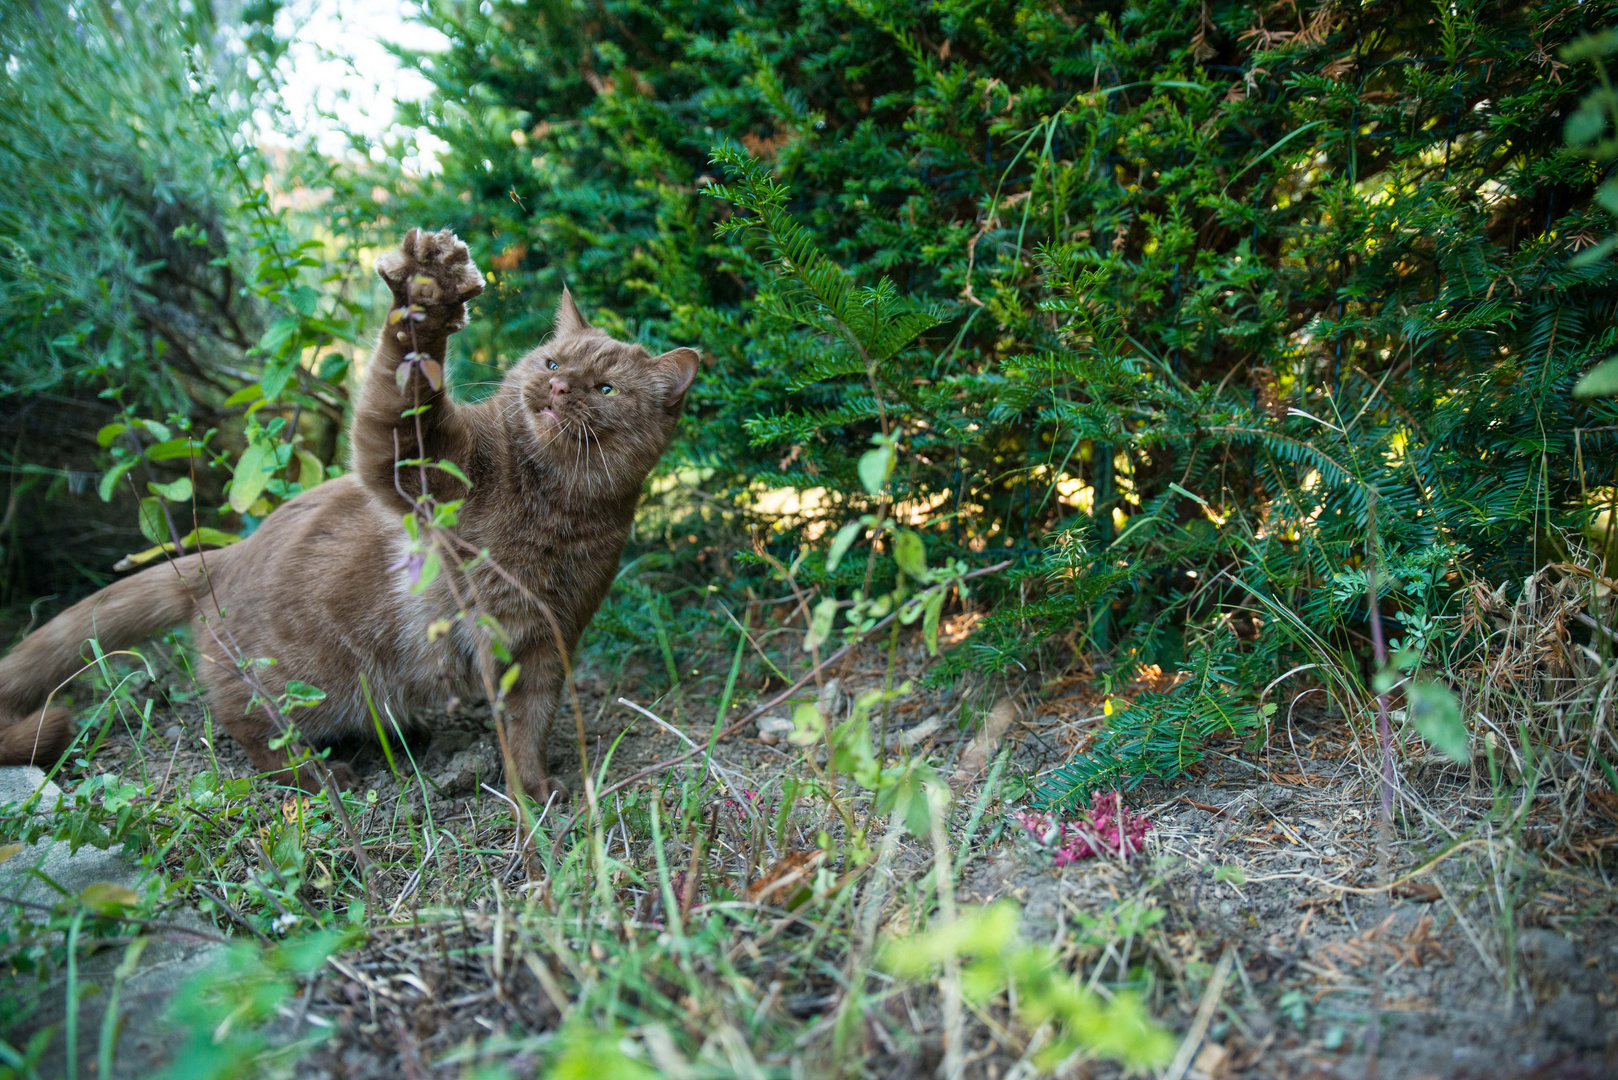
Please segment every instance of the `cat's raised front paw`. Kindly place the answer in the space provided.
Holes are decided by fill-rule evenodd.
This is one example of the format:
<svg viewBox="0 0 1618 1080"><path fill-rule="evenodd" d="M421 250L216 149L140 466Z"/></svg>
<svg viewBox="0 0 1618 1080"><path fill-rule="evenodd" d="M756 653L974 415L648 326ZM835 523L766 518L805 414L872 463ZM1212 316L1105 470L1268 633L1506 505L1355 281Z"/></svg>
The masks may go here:
<svg viewBox="0 0 1618 1080"><path fill-rule="evenodd" d="M386 253L378 258L375 269L393 292L395 314L390 312L389 323L406 341L413 322L416 332L453 333L467 324L466 302L481 293L486 285L483 276L472 261L466 244L447 228L435 233L413 227L405 237L399 250Z"/></svg>

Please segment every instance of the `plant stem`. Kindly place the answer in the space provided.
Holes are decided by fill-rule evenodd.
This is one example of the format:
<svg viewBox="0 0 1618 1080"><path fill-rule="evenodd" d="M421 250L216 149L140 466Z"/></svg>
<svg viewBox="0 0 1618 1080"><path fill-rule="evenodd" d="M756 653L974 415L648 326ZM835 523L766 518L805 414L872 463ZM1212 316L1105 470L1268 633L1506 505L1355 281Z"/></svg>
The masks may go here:
<svg viewBox="0 0 1618 1080"><path fill-rule="evenodd" d="M1377 692L1377 723L1380 764L1380 811L1378 825L1378 878L1380 903L1385 906L1388 901L1386 887L1389 876L1389 851L1391 840L1394 765L1391 731L1386 692ZM1379 681L1387 670L1388 656L1380 617L1377 578L1376 491L1372 487L1368 492L1368 527L1366 572L1369 619ZM1380 1015L1386 964L1380 960L1372 992L1370 1025L1366 1035L1366 1080L1377 1080L1379 1069Z"/></svg>

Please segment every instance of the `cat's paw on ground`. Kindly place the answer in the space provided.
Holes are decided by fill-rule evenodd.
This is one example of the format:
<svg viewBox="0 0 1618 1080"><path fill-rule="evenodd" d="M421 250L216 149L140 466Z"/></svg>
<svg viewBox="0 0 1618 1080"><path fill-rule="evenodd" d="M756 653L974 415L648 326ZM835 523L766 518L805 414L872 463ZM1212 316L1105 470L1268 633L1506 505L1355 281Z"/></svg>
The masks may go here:
<svg viewBox="0 0 1618 1080"><path fill-rule="evenodd" d="M467 324L465 303L483 291L486 280L471 259L467 245L448 229L433 233L413 227L404 238L399 250L386 253L378 258L375 269L392 290L395 309L410 309L399 320L401 333L407 333L406 319L413 321L418 332L454 332Z"/></svg>

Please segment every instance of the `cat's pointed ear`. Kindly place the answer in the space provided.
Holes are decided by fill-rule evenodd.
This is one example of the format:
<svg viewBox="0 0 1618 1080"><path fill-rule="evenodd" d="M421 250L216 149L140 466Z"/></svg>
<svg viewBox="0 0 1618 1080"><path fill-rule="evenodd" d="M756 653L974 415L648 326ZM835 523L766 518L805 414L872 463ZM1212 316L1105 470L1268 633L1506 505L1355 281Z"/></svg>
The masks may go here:
<svg viewBox="0 0 1618 1080"><path fill-rule="evenodd" d="M653 358L652 363L660 366L667 374L667 403L669 407L676 407L683 403L684 396L696 377L701 355L695 349L682 347Z"/></svg>
<svg viewBox="0 0 1618 1080"><path fill-rule="evenodd" d="M557 337L567 337L586 332L593 329L579 311L569 290L565 285L555 313L555 328Z"/></svg>

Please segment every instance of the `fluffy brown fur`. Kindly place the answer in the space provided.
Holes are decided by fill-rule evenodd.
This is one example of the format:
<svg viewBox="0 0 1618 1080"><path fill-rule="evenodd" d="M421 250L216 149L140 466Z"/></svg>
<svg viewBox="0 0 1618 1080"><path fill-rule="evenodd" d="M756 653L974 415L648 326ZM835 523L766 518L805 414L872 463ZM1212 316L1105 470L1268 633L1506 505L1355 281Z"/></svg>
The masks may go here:
<svg viewBox="0 0 1618 1080"><path fill-rule="evenodd" d="M378 705L400 720L479 690L479 631L459 618L451 578L463 599L500 625L521 671L508 700L514 762L524 790L543 801L554 789L546 765L547 732L563 691L563 667L543 604L555 615L563 646L570 654L613 580L645 477L667 447L698 365L697 352L683 347L657 357L589 326L564 291L554 337L516 363L493 398L465 406L432 389L416 367L401 391L395 373L411 349L442 362L448 336L466 324L465 302L483 290L483 278L453 234L411 231L400 249L378 260L378 271L393 291L397 311L413 300L426 316L415 324L391 316L368 368L352 426L353 470L280 506L247 540L222 550L186 556L121 580L70 608L19 644L0 664L0 764L56 761L71 741L70 717L60 709L40 710L49 693L79 669L88 638L107 650L126 647L190 617L214 714L262 771L285 773L286 753L269 748L276 729L238 672L236 658L275 658L276 664L255 669L262 686L276 696L294 678L326 690L325 701L296 715L299 728L316 743L372 730L360 678L363 673ZM469 490L445 470L428 470L428 487L440 499L464 499L457 532L492 558L464 574L445 573L422 595L413 594L400 564L408 539L400 521L419 490L420 471L395 459L452 460L472 483ZM416 419L400 415L419 401L427 403L417 443ZM452 618L451 631L429 642L429 625ZM335 765L338 782L355 783L351 769Z"/></svg>

